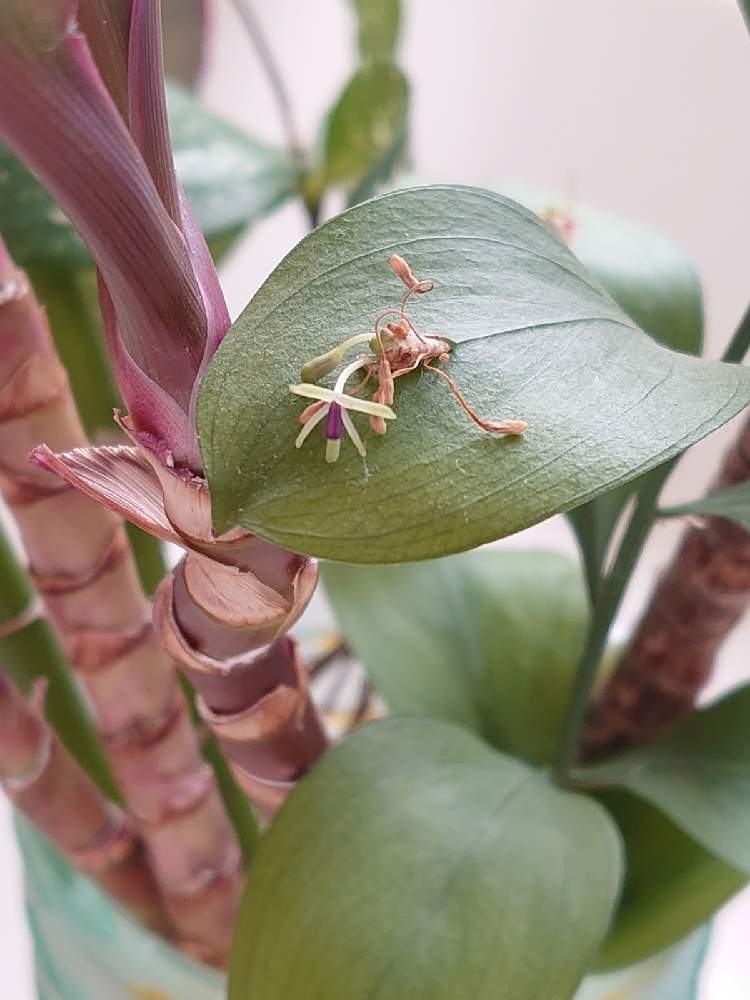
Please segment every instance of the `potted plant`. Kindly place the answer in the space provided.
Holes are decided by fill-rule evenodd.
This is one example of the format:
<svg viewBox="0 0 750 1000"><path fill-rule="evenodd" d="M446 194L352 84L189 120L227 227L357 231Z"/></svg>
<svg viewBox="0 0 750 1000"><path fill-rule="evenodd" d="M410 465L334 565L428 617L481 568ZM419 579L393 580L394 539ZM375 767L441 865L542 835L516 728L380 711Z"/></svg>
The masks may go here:
<svg viewBox="0 0 750 1000"><path fill-rule="evenodd" d="M326 119L320 149L301 149L278 70L247 4L238 5L281 100L289 148L270 150L205 112L186 88L164 92L164 29L182 40L169 62L188 85L201 50L202 4L161 5L155 0L6 0L0 12L0 135L6 143L0 213L0 483L28 559L22 569L10 544L2 543L0 776L18 811L41 996L259 1000L374 997L602 999L615 989L638 1000L694 997L711 915L746 882L750 692L742 686L709 707L695 707L721 644L750 599L748 427L741 427L710 494L674 508L660 506L661 489L682 454L750 404L747 313L718 361L701 359L702 303L698 278L681 253L659 235L550 195L394 182L405 148L409 88L394 56L400 5L358 2L360 65ZM304 203L311 227L231 324L214 263L246 225L294 195ZM623 647L609 642L613 621L650 529L663 517L693 518L641 621ZM560 512L567 514L580 546L580 562L555 553L482 547ZM322 711L311 684L326 670L347 686L344 724ZM302 619L320 575L338 625L332 641ZM344 193L347 209L327 218L328 192ZM182 550L170 570L163 565L163 542Z"/></svg>

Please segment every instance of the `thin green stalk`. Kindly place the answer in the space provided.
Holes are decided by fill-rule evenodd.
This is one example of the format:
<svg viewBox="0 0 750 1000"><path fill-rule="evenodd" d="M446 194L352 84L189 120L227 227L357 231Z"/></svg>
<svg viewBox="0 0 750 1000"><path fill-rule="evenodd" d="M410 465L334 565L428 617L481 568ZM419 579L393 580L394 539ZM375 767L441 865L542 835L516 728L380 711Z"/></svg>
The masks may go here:
<svg viewBox="0 0 750 1000"><path fill-rule="evenodd" d="M739 0L739 6L747 27L750 32L750 0Z"/></svg>
<svg viewBox="0 0 750 1000"><path fill-rule="evenodd" d="M225 807L236 832L242 852L245 868L249 867L261 838L259 823L249 798L237 783L228 762L215 739L211 737L206 740L203 749L203 756L213 769Z"/></svg>
<svg viewBox="0 0 750 1000"><path fill-rule="evenodd" d="M0 533L0 648L0 663L23 692L27 693L35 680L43 676L49 683L45 705L47 719L68 749L108 798L115 800L119 798L114 780L103 754L89 715L83 704L59 646L48 625L42 617L28 616L28 621L6 635L1 634L33 607L34 593L29 580L19 564L7 539Z"/></svg>
<svg viewBox="0 0 750 1000"><path fill-rule="evenodd" d="M723 354L721 360L725 362L734 363L741 363L750 348L750 306L749 304L731 340ZM748 0L746 7L749 13L750 11L750 0ZM747 16L750 18L750 12Z"/></svg>
<svg viewBox="0 0 750 1000"><path fill-rule="evenodd" d="M555 774L561 784L566 781L571 766L575 763L579 741L590 699L611 626L641 551L656 516L658 498L664 483L678 460L673 459L651 472L645 479L637 495L636 504L611 569L603 581L593 608L587 641L582 654L562 729Z"/></svg>

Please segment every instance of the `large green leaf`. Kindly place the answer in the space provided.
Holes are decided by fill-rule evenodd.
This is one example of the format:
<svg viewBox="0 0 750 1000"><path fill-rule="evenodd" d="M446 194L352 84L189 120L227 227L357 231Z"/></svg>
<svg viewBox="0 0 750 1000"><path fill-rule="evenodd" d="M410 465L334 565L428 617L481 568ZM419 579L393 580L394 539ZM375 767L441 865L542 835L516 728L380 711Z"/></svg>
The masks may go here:
<svg viewBox="0 0 750 1000"><path fill-rule="evenodd" d="M430 719L394 718L362 727L326 756L297 787L262 842L251 869L230 964L230 1000L403 1000L540 1000L569 1000L605 931L620 882L620 848L615 826L594 801L556 789L542 774L492 750L464 729Z"/></svg>
<svg viewBox="0 0 750 1000"><path fill-rule="evenodd" d="M326 563L323 567L323 579L344 637L392 711L422 713L466 726L511 753L540 763L552 759L587 626L586 599L578 566L564 555L552 552L483 550L432 562L379 567Z"/></svg>
<svg viewBox="0 0 750 1000"><path fill-rule="evenodd" d="M322 181L325 186L341 184L351 187L360 185L375 172L379 176L382 171L382 165L391 161L395 151L403 144L407 121L408 85L402 72L392 62L369 62L357 70L332 110L328 119L325 140L323 176Z"/></svg>
<svg viewBox="0 0 750 1000"><path fill-rule="evenodd" d="M736 690L709 707L687 717L653 742L600 765L578 770L574 778L588 784L611 785L625 788L655 805L699 843L728 864L750 874L750 684Z"/></svg>
<svg viewBox="0 0 750 1000"><path fill-rule="evenodd" d="M679 941L704 923L733 895L745 885L748 877L720 861L689 837L659 810L625 791L612 790L601 795L600 799L617 822L625 846L625 883L615 919L597 959L597 966L604 969L618 968L642 961Z"/></svg>
<svg viewBox="0 0 750 1000"><path fill-rule="evenodd" d="M683 250L661 232L613 213L585 204L573 203L559 195L541 192L517 184L502 188L510 195L545 217L563 219L569 226L568 246L622 308L640 327L666 346L691 354L701 354L703 340L703 300L700 278L692 262Z"/></svg>
<svg viewBox="0 0 750 1000"><path fill-rule="evenodd" d="M535 211L565 224L570 248L634 322L661 343L673 349L697 355L701 353L703 337L703 305L700 279L692 263L682 250L659 232L611 213L580 203L571 204L563 197L516 184L505 186L504 190ZM613 531L635 486L629 483L569 512L569 517L582 549L591 591L595 594Z"/></svg>
<svg viewBox="0 0 750 1000"><path fill-rule="evenodd" d="M544 224L526 209L498 195L477 189L442 186L398 191L353 208L307 236L271 274L225 340L205 376L197 419L218 529L238 523L294 550L345 561L378 563L421 559L471 548L578 505L659 465L726 421L750 400L750 373L740 367L704 362L665 350L634 326ZM523 418L530 423L525 437L499 439L478 430L457 407L444 384L427 372L398 379L395 405L398 417L383 439L366 432L368 452L364 461L349 446L335 467L323 462L322 436L295 450L300 402L287 391L306 360L327 351L351 334L367 331L381 310L399 300L401 290L387 266L392 252L405 254L418 276L435 278L436 290L415 302L411 312L420 330L446 335L456 343L448 367L468 398L487 418Z"/></svg>
<svg viewBox="0 0 750 1000"><path fill-rule="evenodd" d="M588 977L574 1000L697 1000L699 988L699 978L709 942L710 934L708 927L703 927L671 948L632 968L613 973Z"/></svg>
<svg viewBox="0 0 750 1000"><path fill-rule="evenodd" d="M703 517L717 517L732 520L747 531L750 531L750 482L746 482L720 490L716 492L683 504L660 510L660 517L683 517L689 515L695 515Z"/></svg>
<svg viewBox="0 0 750 1000"><path fill-rule="evenodd" d="M400 0L351 0L358 19L358 42L361 59L387 60L392 56L398 38L401 14L400 7Z"/></svg>
<svg viewBox="0 0 750 1000"><path fill-rule="evenodd" d="M177 87L171 86L169 92L170 124L177 170L201 226L209 239L214 241L256 220L294 193L296 186L296 173L286 154L263 146L208 111ZM24 267L35 261L61 266L79 267L91 263L88 253L65 216L34 177L24 169L5 147L0 146L0 219L4 238L17 262Z"/></svg>

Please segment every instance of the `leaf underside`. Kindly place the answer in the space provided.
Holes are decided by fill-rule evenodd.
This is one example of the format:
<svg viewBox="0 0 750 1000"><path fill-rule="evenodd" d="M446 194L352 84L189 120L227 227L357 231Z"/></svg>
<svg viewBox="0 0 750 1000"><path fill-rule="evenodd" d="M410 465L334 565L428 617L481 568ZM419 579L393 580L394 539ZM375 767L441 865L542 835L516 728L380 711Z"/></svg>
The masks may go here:
<svg viewBox="0 0 750 1000"><path fill-rule="evenodd" d="M750 401L750 374L738 367L703 362L664 349L635 327L543 222L526 209L498 195L472 188L437 186L396 192L357 206L308 235L270 276L228 335L204 379L198 414L199 435L219 531L238 523L294 550L343 561L381 563L428 558L466 549L509 534L582 503L659 465L726 421ZM447 367L473 406L489 419L527 419L530 428L522 438L499 438L478 430L455 404L444 384L425 371L397 379L395 408L399 419L378 439L361 424L368 450L364 460L345 444L336 466L324 464L322 436L313 435L300 452L294 448L301 405L288 391L304 362L356 333L366 332L382 309L397 304L403 291L388 268L388 256L396 251L406 257L418 277L433 277L437 288L409 306L418 330L449 337L455 345Z"/></svg>

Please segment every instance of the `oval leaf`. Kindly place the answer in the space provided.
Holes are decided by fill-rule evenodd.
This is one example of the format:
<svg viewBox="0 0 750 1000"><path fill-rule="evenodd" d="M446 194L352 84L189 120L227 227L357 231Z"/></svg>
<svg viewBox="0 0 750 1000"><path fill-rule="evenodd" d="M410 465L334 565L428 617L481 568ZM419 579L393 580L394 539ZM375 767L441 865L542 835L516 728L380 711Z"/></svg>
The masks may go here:
<svg viewBox="0 0 750 1000"><path fill-rule="evenodd" d="M728 864L750 875L750 684L736 690L709 707L691 714L648 745L637 748L606 763L578 770L575 779L587 784L620 786L655 805L699 843Z"/></svg>
<svg viewBox="0 0 750 1000"><path fill-rule="evenodd" d="M382 162L393 158L393 150L402 144L406 128L408 87L405 77L396 66L389 62L373 62L363 66L353 76L329 116L325 140L324 186L342 184L352 187L361 184Z"/></svg>
<svg viewBox="0 0 750 1000"><path fill-rule="evenodd" d="M211 242L256 220L293 194L296 188L297 174L286 154L263 146L208 111L176 86L168 88L171 134L177 172L204 233ZM35 261L76 268L90 264L90 256L66 217L35 178L0 144L0 213L3 235L15 260L23 267Z"/></svg>
<svg viewBox="0 0 750 1000"><path fill-rule="evenodd" d="M476 189L445 186L398 191L353 208L307 236L271 275L230 332L209 368L200 395L198 426L218 530L240 523L260 535L299 551L342 561L380 563L422 559L467 549L514 532L574 506L654 468L722 424L750 401L750 373L740 367L700 361L663 349L630 322L543 222L527 210L498 195ZM434 277L437 288L409 306L418 329L450 337L456 346L447 367L471 403L490 419L527 419L530 428L522 439L485 435L465 417L442 382L426 371L397 379L395 408L398 416L382 439L365 430L367 458L346 445L336 466L324 463L321 430L299 452L294 446L302 405L288 390L305 362L355 334L368 331L381 310L399 302L402 291L387 265L394 251L406 256L419 277Z"/></svg>
<svg viewBox="0 0 750 1000"><path fill-rule="evenodd" d="M568 200L558 194L539 192L525 186L511 185L500 189L550 221L555 221L564 228L570 249L636 324L666 346L691 354L700 354L703 342L703 299L700 278L692 262L681 248L657 230L595 207Z"/></svg>
<svg viewBox="0 0 750 1000"><path fill-rule="evenodd" d="M644 801L624 791L612 790L598 797L618 823L625 850L625 880L615 919L597 958L596 967L604 969L620 968L639 962L673 945L707 921L737 892L746 884L747 877L719 860L694 841L660 811Z"/></svg>
<svg viewBox="0 0 750 1000"><path fill-rule="evenodd" d="M587 603L578 566L571 559L554 552L484 550L433 562L381 567L367 567L330 563L323 564L323 581L346 642L365 667L372 682L393 712L425 714L463 725L507 751L538 763L551 760L587 628Z"/></svg>
<svg viewBox="0 0 750 1000"><path fill-rule="evenodd" d="M236 932L230 971L230 1000L379 1000L407 997L411 1000L540 1000L569 1000L605 931L619 883L620 849L615 827L596 802L555 789L540 773L493 751L465 730L434 720L400 718L364 726L326 756L297 787L262 842L252 867Z"/></svg>

